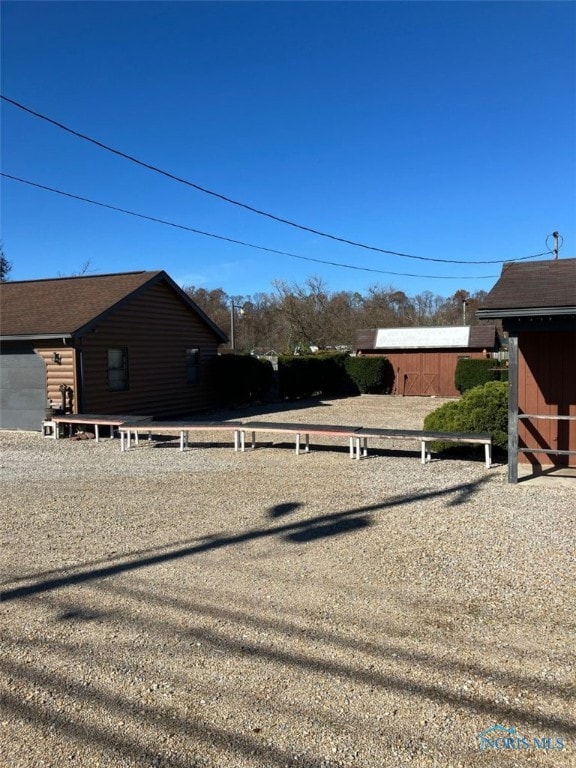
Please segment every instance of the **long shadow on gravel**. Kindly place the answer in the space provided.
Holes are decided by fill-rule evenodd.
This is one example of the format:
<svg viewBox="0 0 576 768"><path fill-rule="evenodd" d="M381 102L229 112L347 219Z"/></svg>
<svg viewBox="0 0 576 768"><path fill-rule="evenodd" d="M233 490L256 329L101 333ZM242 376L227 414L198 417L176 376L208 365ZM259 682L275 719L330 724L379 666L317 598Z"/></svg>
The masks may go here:
<svg viewBox="0 0 576 768"><path fill-rule="evenodd" d="M405 648L401 640L353 644L347 633L310 626L307 630L308 645L298 648L289 642L301 629L301 623L280 617L272 619L241 610L192 598L180 599L147 589L135 590L108 577L259 539L276 537L290 545L355 532L375 523L378 515L405 504L443 498L448 507L462 504L478 491L485 479L474 482L410 496L395 496L384 502L302 520L290 519L302 505L298 502L285 502L267 510L266 524L231 535L218 535L120 555L113 564L87 563L63 571L60 575L5 590L1 597L5 602L42 595L41 602L57 610L59 623L99 622L104 626L119 619L113 612L70 605L69 596L60 588L93 581L95 588L130 599L136 605L157 605L175 612L217 621L207 626L200 621L179 622L166 611L161 619L136 610L122 615L120 622L139 634L152 633L162 649L164 640L171 639L208 649L204 653L225 653L235 659L256 658L259 663L291 668L301 675L318 673L333 679L354 680L360 687L393 691L495 719L576 733L576 728L568 718L531 712L519 703L499 703L488 696L463 691L449 682L451 671L490 678L499 670ZM186 716L157 699L152 703L113 691L101 680L89 685L69 670L85 662L86 647L55 638L21 636L22 648L40 653L53 664L33 665L28 658L0 658L0 670L28 687L50 695L24 698L17 691L7 690L1 703L11 717L21 718L61 737L93 745L106 754L114 753L112 765L120 765L119 756L142 765L159 765L169 768L197 768L215 765L199 757L170 754L166 745L152 746L151 734L167 733L205 745L207 750L221 750L269 768L300 764L310 768L323 768L325 759L309 754L296 764L290 750L259 737L259 727L239 732L224 724L213 723L199 712ZM134 722L146 729L146 740L135 738L127 728L112 732L105 722L89 714L104 709L110 721ZM242 637L242 627L257 627L267 631L277 642L248 641ZM377 659L407 661L417 674L400 668L378 669ZM446 671L446 681L428 682L417 673L427 668ZM516 681L536 694L543 680L519 677ZM57 701L73 702L67 709L58 709ZM503 683L514 677L501 670ZM563 698L563 692L548 687L548 691ZM95 663L106 666L111 660L99 658ZM353 654L345 660L339 650Z"/></svg>
<svg viewBox="0 0 576 768"><path fill-rule="evenodd" d="M10 601L72 585L109 577L122 573L148 567L225 547L235 546L253 540L278 536L286 538L291 542L303 542L340 534L369 526L373 521L369 515L407 504L446 497L453 497L447 502L448 506L455 506L466 502L488 478L481 478L473 482L454 485L447 488L408 496L395 496L384 502L275 526L255 528L233 535L220 535L204 537L192 546L179 546L164 552L162 547L152 553L134 557L134 553L127 553L116 558L121 562L95 567L88 563L65 569L62 575L36 581L27 585L10 587L0 592L0 602ZM269 516L273 518L288 508L285 503L270 510Z"/></svg>

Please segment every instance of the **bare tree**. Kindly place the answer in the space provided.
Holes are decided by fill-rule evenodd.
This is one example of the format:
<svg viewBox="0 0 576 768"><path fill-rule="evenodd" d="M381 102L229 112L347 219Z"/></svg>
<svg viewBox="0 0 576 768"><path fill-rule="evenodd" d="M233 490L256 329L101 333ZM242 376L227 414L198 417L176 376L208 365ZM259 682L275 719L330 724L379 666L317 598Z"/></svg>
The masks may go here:
<svg viewBox="0 0 576 768"><path fill-rule="evenodd" d="M91 259L87 258L83 263L78 270L67 274L62 273L58 273L58 276L62 278L67 277L81 277L86 275L90 272Z"/></svg>
<svg viewBox="0 0 576 768"><path fill-rule="evenodd" d="M184 286L183 290L215 324L225 332L229 334L230 314L230 297L223 290L219 288L208 290L204 288L198 288L194 286Z"/></svg>
<svg viewBox="0 0 576 768"><path fill-rule="evenodd" d="M313 275L303 285L289 284L284 281L275 281L274 285L278 295L279 310L284 316L288 332L288 345L290 349L309 349L312 345L321 348L338 343L347 338L350 330L346 325L346 318L338 316L338 309L342 304L342 296L337 298L329 293L323 280Z"/></svg>
<svg viewBox="0 0 576 768"><path fill-rule="evenodd" d="M426 291L413 297L391 286L372 285L365 295L355 292L330 292L322 279L312 275L301 285L280 280L273 282L275 293L259 293L249 297L228 295L221 289L209 290L192 286L183 289L224 332L230 333L231 305L235 306L235 350L246 353L274 350L279 353L308 350L313 347L353 346L356 331L362 328L458 325L463 323L463 303L465 299L467 324L476 324L475 311L486 295L482 290L471 295L462 288L447 298Z"/></svg>

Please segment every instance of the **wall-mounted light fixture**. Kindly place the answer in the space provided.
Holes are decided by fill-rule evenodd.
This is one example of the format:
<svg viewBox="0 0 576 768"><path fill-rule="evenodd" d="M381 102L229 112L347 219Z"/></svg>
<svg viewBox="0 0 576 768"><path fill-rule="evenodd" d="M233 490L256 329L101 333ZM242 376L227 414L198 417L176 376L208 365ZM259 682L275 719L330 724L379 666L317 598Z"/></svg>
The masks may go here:
<svg viewBox="0 0 576 768"><path fill-rule="evenodd" d="M61 355L57 352L53 352L52 354L52 358L51 359L53 363L60 365L62 361Z"/></svg>

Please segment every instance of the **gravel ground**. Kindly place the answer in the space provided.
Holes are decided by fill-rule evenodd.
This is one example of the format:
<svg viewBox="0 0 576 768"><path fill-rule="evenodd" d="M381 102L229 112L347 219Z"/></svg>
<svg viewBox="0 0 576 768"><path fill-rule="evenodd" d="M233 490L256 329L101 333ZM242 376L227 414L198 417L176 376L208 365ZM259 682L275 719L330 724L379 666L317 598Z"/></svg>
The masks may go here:
<svg viewBox="0 0 576 768"><path fill-rule="evenodd" d="M0 433L2 476L2 552L0 765L18 768L43 766L213 768L323 768L408 766L576 766L576 721L574 715L574 539L575 485L551 488L524 483L508 486L503 464L486 470L482 459L441 459L422 467L416 445L387 443L359 462L349 460L346 441L320 437L308 455L296 456L289 439L270 440L256 451L233 453L230 435L206 433L183 454L173 441L147 443L121 454L118 441L50 440L33 433ZM278 414L262 408L260 419L421 429L424 414L443 403L441 399L365 397L320 402ZM497 724L514 730L507 747L480 750L478 734ZM226 419L254 415L253 411L224 413Z"/></svg>

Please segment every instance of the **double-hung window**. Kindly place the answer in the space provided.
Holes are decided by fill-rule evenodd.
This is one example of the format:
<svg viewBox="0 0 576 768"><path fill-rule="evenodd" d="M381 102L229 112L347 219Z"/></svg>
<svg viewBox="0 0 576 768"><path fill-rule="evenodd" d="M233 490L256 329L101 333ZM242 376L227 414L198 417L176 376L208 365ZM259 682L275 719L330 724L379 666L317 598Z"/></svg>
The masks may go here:
<svg viewBox="0 0 576 768"><path fill-rule="evenodd" d="M197 348L186 348L186 382L189 384L198 384L200 379L200 350Z"/></svg>
<svg viewBox="0 0 576 768"><path fill-rule="evenodd" d="M119 348L109 348L107 351L107 363L108 389L112 391L117 391L128 390L128 350L126 346Z"/></svg>

